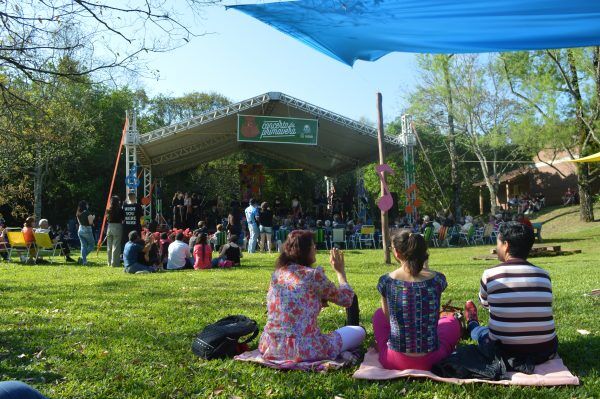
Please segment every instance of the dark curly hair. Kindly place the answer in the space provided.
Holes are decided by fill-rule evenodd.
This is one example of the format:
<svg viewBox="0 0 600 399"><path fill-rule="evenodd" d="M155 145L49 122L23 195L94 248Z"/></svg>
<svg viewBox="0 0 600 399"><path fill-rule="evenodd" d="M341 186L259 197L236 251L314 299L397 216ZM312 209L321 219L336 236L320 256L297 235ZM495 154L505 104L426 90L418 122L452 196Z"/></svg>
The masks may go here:
<svg viewBox="0 0 600 399"><path fill-rule="evenodd" d="M311 247L314 245L314 232L307 230L293 230L288 236L282 247L282 252L279 256L276 262L276 268L283 267L294 263L305 266L310 266L314 260L310 258Z"/></svg>
<svg viewBox="0 0 600 399"><path fill-rule="evenodd" d="M427 244L423 236L416 233L411 233L410 230L405 229L395 233L392 237L393 246L398 253L400 260L406 261L409 271L412 276L418 276L429 256Z"/></svg>

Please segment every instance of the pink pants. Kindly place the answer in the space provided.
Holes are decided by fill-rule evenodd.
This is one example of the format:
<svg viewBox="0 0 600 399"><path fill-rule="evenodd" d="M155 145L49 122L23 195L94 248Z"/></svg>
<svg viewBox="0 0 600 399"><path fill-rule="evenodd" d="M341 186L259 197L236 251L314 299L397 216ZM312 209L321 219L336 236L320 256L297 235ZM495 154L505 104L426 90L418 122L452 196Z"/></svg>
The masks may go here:
<svg viewBox="0 0 600 399"><path fill-rule="evenodd" d="M453 317L444 317L439 320L437 329L438 333L439 345L438 349L423 356L408 356L403 353L389 349L387 345L391 329L389 320L385 315L381 308L375 312L372 320L376 345L379 352L379 360L383 367L387 369L395 369L402 370L406 369L431 370L433 365L450 355L453 351L460 338L461 334L460 323Z"/></svg>

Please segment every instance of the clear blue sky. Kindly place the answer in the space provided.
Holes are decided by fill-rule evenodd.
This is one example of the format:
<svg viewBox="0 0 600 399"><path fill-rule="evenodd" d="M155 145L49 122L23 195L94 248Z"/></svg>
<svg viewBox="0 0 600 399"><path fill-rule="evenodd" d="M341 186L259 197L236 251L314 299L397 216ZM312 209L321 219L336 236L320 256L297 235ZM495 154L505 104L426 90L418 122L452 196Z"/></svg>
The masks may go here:
<svg viewBox="0 0 600 399"><path fill-rule="evenodd" d="M149 67L160 70L160 80L148 79L143 81L144 86L151 95L160 93L178 95L192 91L216 91L235 101L239 101L269 91L280 91L351 118L356 119L364 117L376 122L375 92L382 91L383 98L384 120L391 121L402 112L406 90L414 89L416 75L414 55L394 53L372 63L359 61L351 68L318 52L257 20L231 9L226 11L224 7L210 7L196 24L195 32L215 32L209 35L195 38L188 44L172 52L147 56Z"/></svg>

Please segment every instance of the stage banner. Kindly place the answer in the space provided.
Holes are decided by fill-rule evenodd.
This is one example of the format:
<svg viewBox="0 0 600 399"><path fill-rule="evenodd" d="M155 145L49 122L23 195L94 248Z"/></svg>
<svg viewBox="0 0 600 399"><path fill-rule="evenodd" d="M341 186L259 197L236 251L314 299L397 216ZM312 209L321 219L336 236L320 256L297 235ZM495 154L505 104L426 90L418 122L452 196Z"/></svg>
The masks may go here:
<svg viewBox="0 0 600 399"><path fill-rule="evenodd" d="M244 142L283 143L288 144L317 145L318 127L318 121L314 119L307 119L265 116L238 115L238 141Z"/></svg>

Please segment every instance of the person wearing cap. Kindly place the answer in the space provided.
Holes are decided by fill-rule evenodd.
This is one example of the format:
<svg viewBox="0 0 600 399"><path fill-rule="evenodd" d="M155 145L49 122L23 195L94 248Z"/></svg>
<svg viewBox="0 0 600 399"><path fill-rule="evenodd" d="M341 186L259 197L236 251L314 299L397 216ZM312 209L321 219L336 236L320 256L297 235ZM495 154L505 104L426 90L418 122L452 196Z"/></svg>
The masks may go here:
<svg viewBox="0 0 600 399"><path fill-rule="evenodd" d="M248 249L248 253L254 253L256 249L258 238L260 234L259 228L257 220L257 216L258 212L257 207L258 202L254 199L250 199L249 205L245 210L245 214L249 232Z"/></svg>

